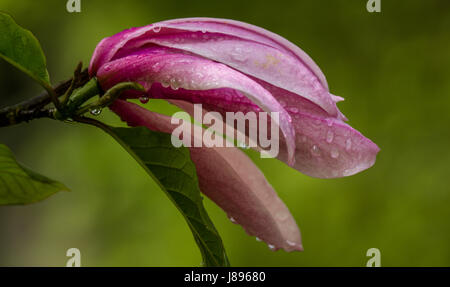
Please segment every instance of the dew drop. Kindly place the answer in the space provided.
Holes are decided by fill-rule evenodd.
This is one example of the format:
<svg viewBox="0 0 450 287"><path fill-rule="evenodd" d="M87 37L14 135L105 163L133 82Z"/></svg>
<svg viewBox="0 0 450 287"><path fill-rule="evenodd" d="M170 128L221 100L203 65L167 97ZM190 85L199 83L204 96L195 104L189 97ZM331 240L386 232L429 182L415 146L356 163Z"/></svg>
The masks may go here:
<svg viewBox="0 0 450 287"><path fill-rule="evenodd" d="M295 246L298 245L294 242L287 240L286 239L286 243L290 246Z"/></svg>
<svg viewBox="0 0 450 287"><path fill-rule="evenodd" d="M145 104L149 102L149 97L145 96L141 96L139 99L139 101L143 104Z"/></svg>
<svg viewBox="0 0 450 287"><path fill-rule="evenodd" d="M246 61L248 57L247 56L246 52L242 52L244 51L239 47L236 47L230 54L231 58L237 61L242 62Z"/></svg>
<svg viewBox="0 0 450 287"><path fill-rule="evenodd" d="M261 242L262 240L260 238L256 237L256 241Z"/></svg>
<svg viewBox="0 0 450 287"><path fill-rule="evenodd" d="M339 151L337 149L333 148L331 151L331 157L334 158L338 158L339 156Z"/></svg>
<svg viewBox="0 0 450 287"><path fill-rule="evenodd" d="M178 78L173 78L171 79L170 80L170 85L173 90L178 90L180 85L180 80L176 79Z"/></svg>
<svg viewBox="0 0 450 287"><path fill-rule="evenodd" d="M156 72L159 72L160 68L159 70L160 63L156 63L152 65L152 69Z"/></svg>
<svg viewBox="0 0 450 287"><path fill-rule="evenodd" d="M236 221L233 217L229 217L229 219L232 223L236 223Z"/></svg>
<svg viewBox="0 0 450 287"><path fill-rule="evenodd" d="M329 144L330 143L332 142L334 137L334 134L330 129L327 133L326 140Z"/></svg>
<svg viewBox="0 0 450 287"><path fill-rule="evenodd" d="M320 150L318 146L317 145L313 145L311 149L311 153L316 156L320 155Z"/></svg>
<svg viewBox="0 0 450 287"><path fill-rule="evenodd" d="M268 244L269 249L273 251L275 250L275 246L270 244Z"/></svg>
<svg viewBox="0 0 450 287"><path fill-rule="evenodd" d="M156 26L151 29L156 33L160 32L161 28L161 26Z"/></svg>
<svg viewBox="0 0 450 287"><path fill-rule="evenodd" d="M90 110L90 112L93 116L97 116L100 115L102 110L98 108L93 108L95 109Z"/></svg>
<svg viewBox="0 0 450 287"><path fill-rule="evenodd" d="M346 141L346 150L349 151L351 149L352 143L351 139L349 137Z"/></svg>

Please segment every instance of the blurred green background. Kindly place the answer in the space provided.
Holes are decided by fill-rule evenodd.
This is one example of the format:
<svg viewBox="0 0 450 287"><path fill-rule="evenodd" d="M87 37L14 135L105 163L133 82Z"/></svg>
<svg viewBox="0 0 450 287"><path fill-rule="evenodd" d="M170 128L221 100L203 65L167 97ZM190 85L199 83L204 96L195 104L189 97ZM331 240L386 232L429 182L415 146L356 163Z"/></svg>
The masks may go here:
<svg viewBox="0 0 450 287"><path fill-rule="evenodd" d="M382 1L382 13L366 12L366 0L314 1L246 1L238 0L216 1L93 1L81 0L82 13L66 13L66 1L32 1L0 0L0 9L12 14L19 24L31 30L40 41L47 56L48 67L54 84L69 78L79 59L87 65L96 44L103 38L132 26L140 26L165 19L200 16L230 18L258 25L282 35L305 50L318 64L326 75L332 92L347 99L338 106L350 119L350 123L382 148L375 166L364 172L348 178L326 180L310 178L273 159L260 159L252 152L252 157L290 209L301 229L305 248L304 253L271 252L265 244L247 236L240 226L232 224L221 209L206 200L206 207L224 241L232 266L365 266L367 248L380 248L382 266L450 266L450 191L449 187L450 135L450 1ZM0 129L0 141L10 146L20 161L35 170L63 182L73 190L69 193L59 193L40 203L27 206L0 207L0 266L65 266L67 248L79 247L83 266L199 266L201 258L192 236L182 217L158 187L120 146L99 130L89 127L43 119L17 126ZM0 64L0 106L8 105L38 94L41 88L2 60ZM118 119L107 110L100 117L119 125ZM154 106L161 111L169 109L158 101Z"/></svg>

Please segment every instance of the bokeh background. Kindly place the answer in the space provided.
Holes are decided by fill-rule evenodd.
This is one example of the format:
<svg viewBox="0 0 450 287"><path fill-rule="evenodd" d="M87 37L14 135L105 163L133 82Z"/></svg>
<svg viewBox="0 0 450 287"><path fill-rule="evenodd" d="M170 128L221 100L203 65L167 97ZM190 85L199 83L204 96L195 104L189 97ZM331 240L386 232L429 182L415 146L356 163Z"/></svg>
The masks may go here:
<svg viewBox="0 0 450 287"><path fill-rule="evenodd" d="M319 65L326 75L332 92L347 99L338 106L350 119L349 123L377 143L381 149L375 166L355 176L329 180L310 178L273 159L261 159L254 153L249 153L290 209L301 229L305 248L304 253L271 252L265 244L247 236L241 227L230 222L223 211L207 199L206 207L222 237L233 266L364 266L367 260L366 250L373 247L380 249L382 266L450 266L450 190L449 186L450 136L450 1L382 1L382 13L366 12L366 0L314 1L251 1L247 0L207 1L194 0L184 1L101 1L81 0L82 12L70 14L65 10L66 1L32 1L0 0L0 9L11 13L19 24L29 29L37 36L47 56L48 68L54 84L69 78L79 59L87 64L96 45L102 38L132 26L140 26L165 19L200 16L230 18L258 25L282 35L305 50ZM42 119L26 124L0 129L0 141L10 146L20 161L36 171L63 182L71 188L72 192L59 193L42 202L27 206L0 207L0 266L65 266L67 249L73 247L81 249L82 266L200 266L201 257L190 232L182 217L158 187L120 146L101 131L90 127ZM38 94L41 88L5 62L0 62L0 106L8 105ZM116 117L106 110L100 116L109 123L120 124ZM168 112L171 107L161 102L151 103L152 109Z"/></svg>

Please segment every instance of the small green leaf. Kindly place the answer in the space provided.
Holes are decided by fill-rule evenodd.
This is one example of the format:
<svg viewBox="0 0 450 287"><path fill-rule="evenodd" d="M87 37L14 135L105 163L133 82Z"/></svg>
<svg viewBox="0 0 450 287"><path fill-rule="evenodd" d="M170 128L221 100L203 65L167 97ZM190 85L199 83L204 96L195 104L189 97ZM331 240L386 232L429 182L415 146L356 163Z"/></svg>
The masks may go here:
<svg viewBox="0 0 450 287"><path fill-rule="evenodd" d="M202 203L195 166L191 160L189 151L186 147L176 148L171 144L171 135L152 131L144 127L126 128L119 128L103 127L103 129L115 138L138 162L147 172L160 186L165 192L185 218L194 236L196 242L200 249L204 262L204 266L229 266L229 264L222 241L218 233L208 215Z"/></svg>
<svg viewBox="0 0 450 287"><path fill-rule="evenodd" d="M60 183L50 179L42 175L38 174L19 164L15 159L11 151L7 146L0 144L0 205L26 204L36 202L42 200L59 191L69 190L67 187Z"/></svg>
<svg viewBox="0 0 450 287"><path fill-rule="evenodd" d="M0 57L27 74L40 84L47 89L51 86L48 72L46 68L46 58L36 37L29 31L21 27L15 22L11 16L3 12L0 12Z"/></svg>

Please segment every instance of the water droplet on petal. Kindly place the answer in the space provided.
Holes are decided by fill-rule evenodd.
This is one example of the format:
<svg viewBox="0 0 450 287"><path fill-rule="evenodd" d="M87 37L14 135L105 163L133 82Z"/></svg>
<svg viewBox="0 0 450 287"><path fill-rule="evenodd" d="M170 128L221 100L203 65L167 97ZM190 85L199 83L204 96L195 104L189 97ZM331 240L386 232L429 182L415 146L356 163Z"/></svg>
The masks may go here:
<svg viewBox="0 0 450 287"><path fill-rule="evenodd" d="M275 250L275 246L270 244L268 244L269 249L273 251Z"/></svg>
<svg viewBox="0 0 450 287"><path fill-rule="evenodd" d="M261 242L262 240L260 238L256 237L256 241Z"/></svg>
<svg viewBox="0 0 450 287"><path fill-rule="evenodd" d="M102 110L98 108L93 108L95 109L90 110L90 112L93 116L97 116L100 115Z"/></svg>
<svg viewBox="0 0 450 287"><path fill-rule="evenodd" d="M159 72L160 68L159 70L160 63L156 63L152 65L152 68L154 72Z"/></svg>
<svg viewBox="0 0 450 287"><path fill-rule="evenodd" d="M236 221L233 217L229 217L229 219L232 223L236 223Z"/></svg>
<svg viewBox="0 0 450 287"><path fill-rule="evenodd" d="M327 133L326 140L329 144L330 143L332 142L334 137L334 134L330 129Z"/></svg>
<svg viewBox="0 0 450 287"><path fill-rule="evenodd" d="M248 57L247 56L246 52L242 52L244 51L239 47L236 47L230 54L231 58L237 61L242 62L246 61Z"/></svg>
<svg viewBox="0 0 450 287"><path fill-rule="evenodd" d="M352 143L351 139L349 137L346 141L346 150L349 151L351 149Z"/></svg>
<svg viewBox="0 0 450 287"><path fill-rule="evenodd" d="M333 148L331 151L331 157L334 158L338 158L339 156L339 151L337 149Z"/></svg>
<svg viewBox="0 0 450 287"><path fill-rule="evenodd" d="M143 104L144 104L148 103L149 99L149 97L147 96L141 96L139 99L139 101Z"/></svg>
<svg viewBox="0 0 450 287"><path fill-rule="evenodd" d="M170 85L173 90L178 90L180 86L180 82L181 82L179 79L175 78L171 78L170 81Z"/></svg>
<svg viewBox="0 0 450 287"><path fill-rule="evenodd" d="M290 246L295 246L298 245L294 242L287 240L286 239L286 243Z"/></svg>
<svg viewBox="0 0 450 287"><path fill-rule="evenodd" d="M311 149L311 153L315 156L319 156L320 154L320 150L318 146L317 145L313 145Z"/></svg>
<svg viewBox="0 0 450 287"><path fill-rule="evenodd" d="M151 29L156 33L160 32L161 28L161 26L155 26Z"/></svg>

